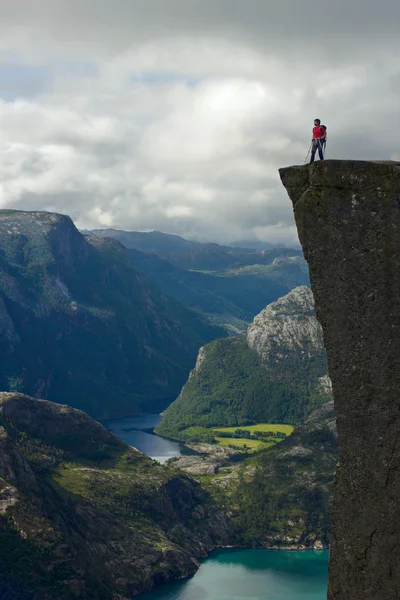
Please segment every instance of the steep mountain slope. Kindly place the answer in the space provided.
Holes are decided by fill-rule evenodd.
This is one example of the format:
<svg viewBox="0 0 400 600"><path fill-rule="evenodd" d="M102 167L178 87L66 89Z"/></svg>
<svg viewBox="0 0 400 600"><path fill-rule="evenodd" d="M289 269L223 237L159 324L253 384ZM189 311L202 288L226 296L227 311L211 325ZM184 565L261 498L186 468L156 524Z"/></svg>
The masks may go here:
<svg viewBox="0 0 400 600"><path fill-rule="evenodd" d="M295 423L328 400L331 394L321 329L315 317L312 294L308 287L303 286L293 290L284 297L271 304L255 318L247 333L247 338L232 338L216 340L200 350L195 368L177 400L168 408L158 429L159 434L186 439L185 429L194 425L204 427L241 424L255 422L278 422Z"/></svg>
<svg viewBox="0 0 400 600"><path fill-rule="evenodd" d="M267 304L284 295L294 287L309 283L307 270L303 259L295 254L291 256L281 255L281 249L238 257L242 261L235 267L231 267L223 271L203 272L183 269L173 265L155 254L129 249L128 254L131 264L164 290L195 310L201 312L214 322L234 332L246 330L253 317ZM253 259L259 264L252 264Z"/></svg>
<svg viewBox="0 0 400 600"><path fill-rule="evenodd" d="M0 598L10 600L124 600L165 581L193 574L198 566L197 558L203 557L214 545L230 543L228 520L216 507L207 493L192 479L176 470L159 465L125 444L84 413L65 406L37 400L18 394L0 393Z"/></svg>
<svg viewBox="0 0 400 600"><path fill-rule="evenodd" d="M203 318L157 288L130 266L124 247L116 241L102 238L86 238L79 233L68 217L47 213L0 211L0 348L2 367L0 374L0 389L18 391L62 402L80 408L97 417L131 414L151 400L160 399L164 407L169 399L178 393L195 361L198 348L205 342L224 334L222 330L206 322Z"/></svg>
<svg viewBox="0 0 400 600"><path fill-rule="evenodd" d="M238 534L239 542L260 547L327 548L329 542L330 520L334 474L339 452L338 445L336 423L333 408L333 401L329 401L311 415L295 429L292 435L275 447L261 452L241 464L239 468L226 468L210 480L210 489L222 505L229 508L233 517L233 525Z"/></svg>

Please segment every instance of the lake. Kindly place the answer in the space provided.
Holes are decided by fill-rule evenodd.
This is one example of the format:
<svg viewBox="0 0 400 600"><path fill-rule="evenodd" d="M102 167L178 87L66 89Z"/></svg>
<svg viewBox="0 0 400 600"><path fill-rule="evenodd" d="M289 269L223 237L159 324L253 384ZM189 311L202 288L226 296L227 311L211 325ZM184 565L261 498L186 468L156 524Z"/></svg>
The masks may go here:
<svg viewBox="0 0 400 600"><path fill-rule="evenodd" d="M178 442L160 437L150 432L161 422L161 416L157 414L150 414L146 413L137 416L107 421L104 424L107 428L130 445L159 462L162 463L172 457L190 453Z"/></svg>
<svg viewBox="0 0 400 600"><path fill-rule="evenodd" d="M260 550L219 550L213 552L207 560L203 562L200 568L193 578L177 583L165 585L150 593L139 596L140 600L326 600L327 588L328 551L282 551Z"/></svg>
<svg viewBox="0 0 400 600"><path fill-rule="evenodd" d="M180 582L162 586L152 593L140 595L140 600L326 600L327 590L327 577L328 551L302 551L240 550L216 550L203 563L193 578ZM161 419L160 415L152 414L143 414L132 417L105 422L105 426L130 445L135 447L152 458L162 463L174 456L179 456L188 452L177 442L159 437L151 433L152 429L158 425Z"/></svg>

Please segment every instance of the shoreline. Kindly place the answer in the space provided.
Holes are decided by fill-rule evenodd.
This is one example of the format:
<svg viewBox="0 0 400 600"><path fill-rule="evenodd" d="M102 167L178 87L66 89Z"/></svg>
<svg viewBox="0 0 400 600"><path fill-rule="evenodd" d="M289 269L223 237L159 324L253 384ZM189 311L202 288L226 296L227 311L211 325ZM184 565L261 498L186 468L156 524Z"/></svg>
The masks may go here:
<svg viewBox="0 0 400 600"><path fill-rule="evenodd" d="M281 551L294 552L309 552L311 551L320 553L323 552L329 552L329 548L299 547L268 547L270 548L261 547L251 548L253 547L227 545L225 546L216 546L207 552L206 556L199 558L196 570L191 574L185 577L178 577L171 581L159 583L148 589L132 596L132 598L145 598L148 593L160 590L164 587L175 583L187 581L194 577L197 573L202 564L211 558L213 553L223 552L258 551L277 552Z"/></svg>

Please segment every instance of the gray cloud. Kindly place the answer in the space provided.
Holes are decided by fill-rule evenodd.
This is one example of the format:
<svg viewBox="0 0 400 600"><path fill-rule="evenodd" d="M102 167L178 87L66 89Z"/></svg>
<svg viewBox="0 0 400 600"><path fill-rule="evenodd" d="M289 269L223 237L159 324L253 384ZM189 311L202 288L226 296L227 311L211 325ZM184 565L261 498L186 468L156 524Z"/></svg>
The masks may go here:
<svg viewBox="0 0 400 600"><path fill-rule="evenodd" d="M203 0L117 0L112 3L105 0L0 0L0 117L2 124L0 175L0 206L68 212L81 227L111 226L132 229L159 229L201 239L229 240L254 238L291 243L296 240L291 207L278 179L278 166L303 163L309 145L312 122L317 115L329 126L328 158L400 158L398 142L400 71L398 64L400 8L398 1L342 0L331 1Z"/></svg>

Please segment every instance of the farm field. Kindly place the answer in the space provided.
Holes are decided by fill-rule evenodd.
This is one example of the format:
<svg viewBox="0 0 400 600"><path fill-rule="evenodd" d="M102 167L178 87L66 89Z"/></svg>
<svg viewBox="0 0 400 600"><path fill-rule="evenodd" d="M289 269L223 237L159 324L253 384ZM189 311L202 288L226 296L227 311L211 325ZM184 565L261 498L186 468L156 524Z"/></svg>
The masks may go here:
<svg viewBox="0 0 400 600"><path fill-rule="evenodd" d="M273 442L266 442L259 440L255 440L240 438L231 438L215 437L215 439L218 443L219 446L224 446L228 447L230 446L234 446L241 449L246 449L253 452L269 447L275 443Z"/></svg>
<svg viewBox="0 0 400 600"><path fill-rule="evenodd" d="M278 432L285 433L287 436L292 434L294 428L292 425L284 424L277 424L264 423L260 424L245 426L221 427L214 427L211 429L215 432L222 431L220 432L234 433L238 429L245 430L253 433L257 431L262 432L270 431L276 433Z"/></svg>
<svg viewBox="0 0 400 600"><path fill-rule="evenodd" d="M233 434L239 429L253 434L256 432L263 432L282 433L289 437L293 431L293 426L285 424L277 424L264 423L248 426L242 426L226 427L212 428L212 430L215 435L215 439L218 443L218 445L227 447L232 446L254 452L272 446L286 438L272 437L266 437L262 439L238 437L222 437L217 434L220 433L229 433Z"/></svg>

